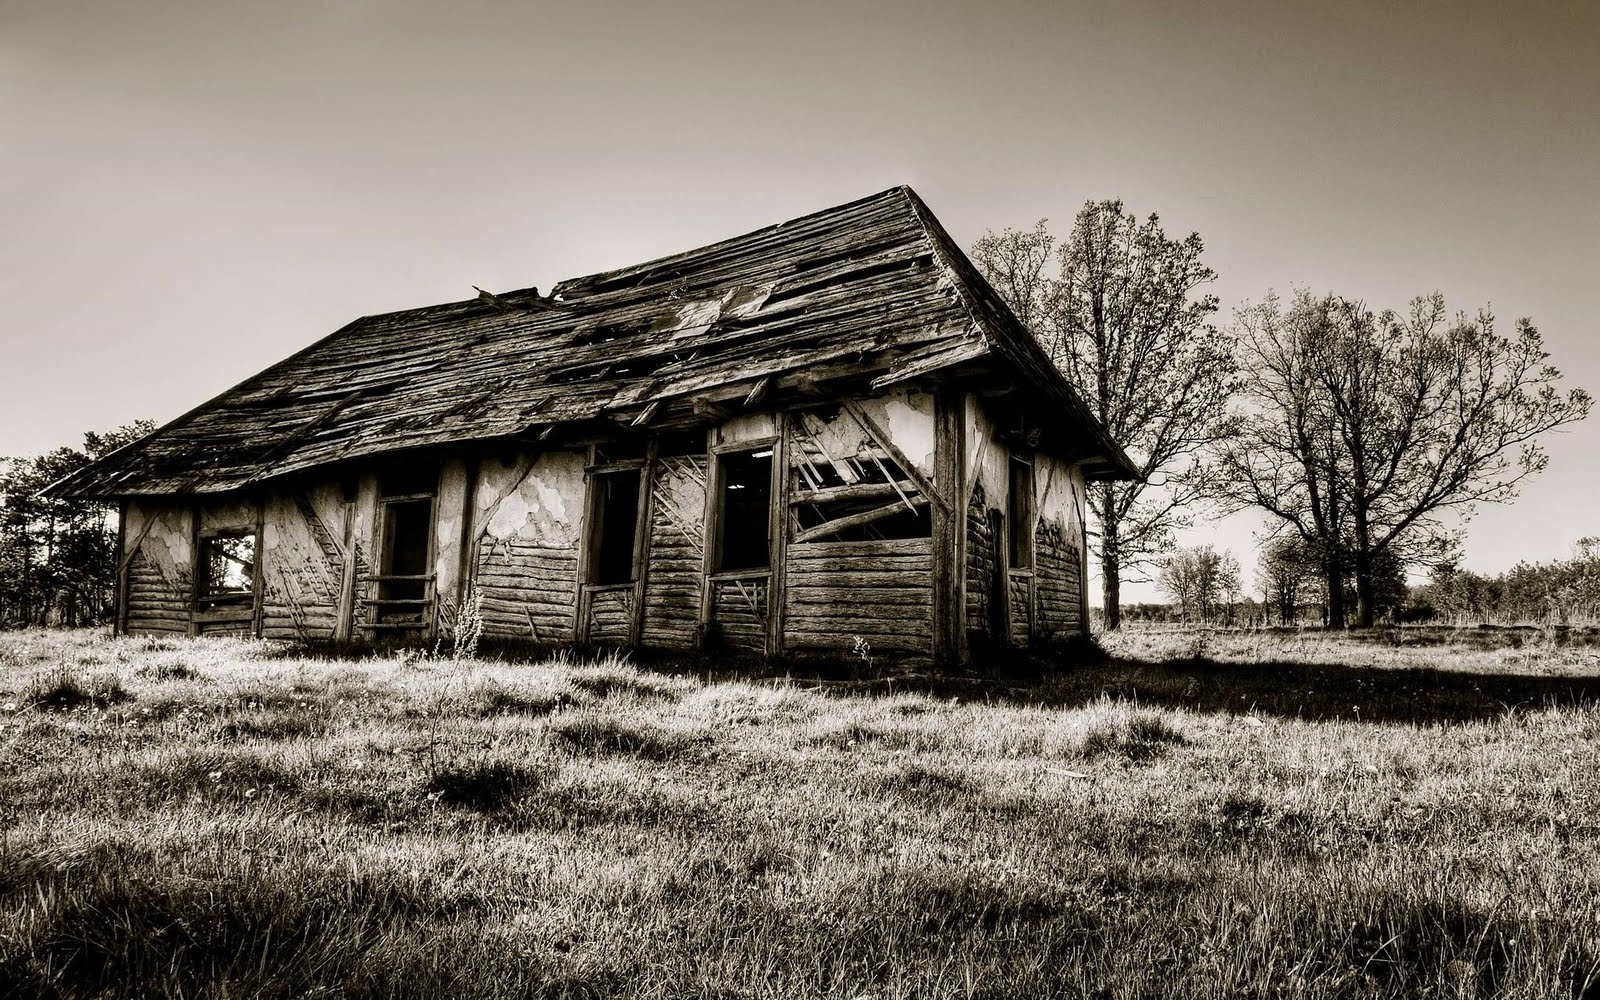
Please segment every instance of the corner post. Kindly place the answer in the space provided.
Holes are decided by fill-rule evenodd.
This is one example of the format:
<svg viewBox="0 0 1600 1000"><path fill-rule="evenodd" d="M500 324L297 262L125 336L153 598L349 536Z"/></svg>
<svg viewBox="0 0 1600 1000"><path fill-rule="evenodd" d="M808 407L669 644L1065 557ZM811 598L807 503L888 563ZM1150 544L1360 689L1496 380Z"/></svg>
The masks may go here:
<svg viewBox="0 0 1600 1000"><path fill-rule="evenodd" d="M932 523L933 557L932 599L933 603L933 656L936 663L942 665L964 662L969 654L963 611L965 561L963 557L965 534L963 527L965 508L960 496L965 461L964 408L961 395L947 388L940 388L934 395L935 437L934 486L947 503L930 505Z"/></svg>

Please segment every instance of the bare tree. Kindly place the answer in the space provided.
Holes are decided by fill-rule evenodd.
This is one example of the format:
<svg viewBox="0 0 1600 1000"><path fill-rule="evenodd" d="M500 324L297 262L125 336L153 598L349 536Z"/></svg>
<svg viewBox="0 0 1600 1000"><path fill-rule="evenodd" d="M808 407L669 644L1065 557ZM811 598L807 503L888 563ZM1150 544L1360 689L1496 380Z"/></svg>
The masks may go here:
<svg viewBox="0 0 1600 1000"><path fill-rule="evenodd" d="M1165 559L1159 573L1159 585L1179 606L1180 614L1185 622L1205 623L1214 620L1220 606L1226 606L1230 617L1240 591L1240 574L1238 561L1229 551L1218 553L1211 545L1179 547Z"/></svg>
<svg viewBox="0 0 1600 1000"><path fill-rule="evenodd" d="M1089 500L1100 527L1095 550L1101 566L1105 622L1113 630L1120 624L1120 587L1124 573L1155 566L1173 544L1174 532L1192 523L1191 509L1213 489L1216 479L1204 453L1233 432L1227 406L1234 390L1232 340L1208 321L1217 308L1216 297L1198 291L1216 278L1202 260L1203 242L1197 233L1180 240L1168 239L1155 214L1141 221L1116 200L1085 203L1064 246L1059 247L1042 220L1032 231L989 232L974 245L971 257L1036 337L1114 437L1139 464L1140 482L1097 484Z"/></svg>
<svg viewBox="0 0 1600 1000"><path fill-rule="evenodd" d="M1360 303L1329 295L1315 300L1302 291L1286 316L1278 314L1276 299L1241 312L1243 367L1254 373L1248 389L1260 413L1225 461L1239 499L1269 511L1323 548L1330 587L1330 624L1343 624L1342 589L1331 586L1347 564L1355 579L1358 622L1369 628L1376 618L1382 567L1398 562L1437 562L1453 549L1457 540L1444 519L1450 512L1469 513L1477 504L1509 502L1522 481L1549 464L1538 440L1545 433L1588 416L1592 398L1582 389L1558 392L1560 377L1530 320L1519 320L1514 338L1499 334L1488 310L1449 319L1440 294L1414 299L1407 314L1374 314Z"/></svg>
<svg viewBox="0 0 1600 1000"><path fill-rule="evenodd" d="M1261 547L1256 574L1256 582L1262 593L1264 602L1269 614L1275 611L1281 625L1291 625L1296 621L1302 601L1302 589L1316 581L1318 562L1310 547L1303 539L1290 535L1283 535L1269 540Z"/></svg>

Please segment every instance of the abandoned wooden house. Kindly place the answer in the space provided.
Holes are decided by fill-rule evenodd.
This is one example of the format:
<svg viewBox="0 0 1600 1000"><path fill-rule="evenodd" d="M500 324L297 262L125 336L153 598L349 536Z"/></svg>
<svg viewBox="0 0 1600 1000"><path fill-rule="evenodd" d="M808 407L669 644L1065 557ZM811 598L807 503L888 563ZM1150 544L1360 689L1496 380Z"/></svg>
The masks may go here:
<svg viewBox="0 0 1600 1000"><path fill-rule="evenodd" d="M477 609L487 635L544 643L717 649L765 653L870 650L959 661L983 643L1045 643L1085 630L1085 483L1135 475L1128 460L918 197L905 187L650 263L565 281L543 296L533 288L359 319L51 488L53 493L118 501L122 541L116 630L122 633L242 634L312 641L447 637L466 608Z"/></svg>

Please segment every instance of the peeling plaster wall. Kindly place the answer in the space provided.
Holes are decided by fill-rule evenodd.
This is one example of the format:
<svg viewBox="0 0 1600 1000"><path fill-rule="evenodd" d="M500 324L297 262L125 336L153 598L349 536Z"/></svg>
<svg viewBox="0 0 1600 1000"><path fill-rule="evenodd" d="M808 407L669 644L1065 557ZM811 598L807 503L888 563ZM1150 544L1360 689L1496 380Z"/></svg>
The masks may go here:
<svg viewBox="0 0 1600 1000"><path fill-rule="evenodd" d="M776 432L776 423L773 413L753 413L734 417L713 430L712 440L715 446L733 445L750 441L757 441L775 436Z"/></svg>
<svg viewBox="0 0 1600 1000"><path fill-rule="evenodd" d="M520 455L509 461L487 459L480 465L472 512L472 536L476 554L474 578L480 591L486 633L553 644L573 640L577 595L577 574L585 495L584 453L576 451L551 451L534 456Z"/></svg>

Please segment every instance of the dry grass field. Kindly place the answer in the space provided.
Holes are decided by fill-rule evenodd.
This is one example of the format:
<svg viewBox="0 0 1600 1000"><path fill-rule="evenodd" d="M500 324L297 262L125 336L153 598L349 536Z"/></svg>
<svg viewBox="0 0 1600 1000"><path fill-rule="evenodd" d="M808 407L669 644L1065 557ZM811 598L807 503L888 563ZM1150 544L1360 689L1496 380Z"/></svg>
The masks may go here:
<svg viewBox="0 0 1600 1000"><path fill-rule="evenodd" d="M395 655L330 661L259 643L104 638L92 633L0 633L0 997L1040 997L1582 997L1600 995L1600 658L1580 634L1411 631L1348 636L1128 632L1072 666L1015 658L963 677L891 676L880 669L737 672L708 665L434 660Z"/></svg>

